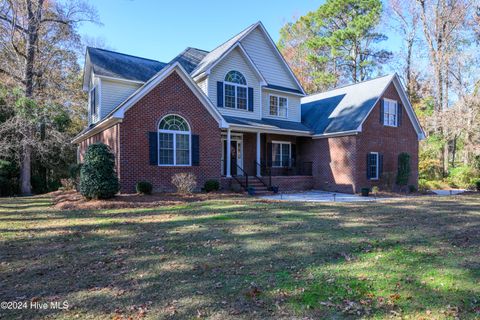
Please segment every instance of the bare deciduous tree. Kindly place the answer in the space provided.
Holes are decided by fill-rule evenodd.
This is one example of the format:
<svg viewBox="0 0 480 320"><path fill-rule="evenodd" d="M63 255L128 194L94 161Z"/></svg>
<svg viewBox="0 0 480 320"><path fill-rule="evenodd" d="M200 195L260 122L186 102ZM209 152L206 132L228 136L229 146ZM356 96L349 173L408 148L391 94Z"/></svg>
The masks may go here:
<svg viewBox="0 0 480 320"><path fill-rule="evenodd" d="M76 61L76 55L72 53L80 43L76 28L81 21L96 21L97 17L95 11L84 2L74 0L68 1L20 0L0 0L0 75L2 80L9 85L21 87L26 98L34 100L42 104L65 103L65 93L71 92L71 83L76 79L65 79L72 76L71 68L78 68ZM35 134L38 128L38 124L17 119L11 121L23 126L18 132L21 169L21 193L26 194L31 194L31 164L32 148L36 143Z"/></svg>

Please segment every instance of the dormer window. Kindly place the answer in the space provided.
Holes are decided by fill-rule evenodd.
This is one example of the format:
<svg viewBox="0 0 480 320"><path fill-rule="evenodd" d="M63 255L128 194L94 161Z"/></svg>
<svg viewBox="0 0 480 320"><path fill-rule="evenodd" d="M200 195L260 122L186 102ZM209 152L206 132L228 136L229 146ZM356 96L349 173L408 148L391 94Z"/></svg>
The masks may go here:
<svg viewBox="0 0 480 320"><path fill-rule="evenodd" d="M225 78L224 87L224 103L225 107L243 110L247 110L248 92L247 87L247 83L245 77L240 72L236 71L231 71L226 74Z"/></svg>
<svg viewBox="0 0 480 320"><path fill-rule="evenodd" d="M92 117L93 117L97 116L98 110L98 88L99 87L95 86L90 90L90 113Z"/></svg>

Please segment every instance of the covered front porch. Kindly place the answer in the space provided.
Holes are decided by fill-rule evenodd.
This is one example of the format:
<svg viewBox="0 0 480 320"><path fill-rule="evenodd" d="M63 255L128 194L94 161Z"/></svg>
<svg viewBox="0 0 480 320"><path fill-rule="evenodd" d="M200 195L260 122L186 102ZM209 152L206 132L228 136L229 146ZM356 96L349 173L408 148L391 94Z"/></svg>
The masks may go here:
<svg viewBox="0 0 480 320"><path fill-rule="evenodd" d="M309 189L313 186L312 173L312 162L304 152L305 147L311 139L304 134L295 135L284 133L270 132L241 128L232 128L222 132L222 145L221 174L224 179L230 179L236 181L245 189L252 187L259 190L261 186L268 189L275 186L283 190L295 190L297 185L301 189Z"/></svg>

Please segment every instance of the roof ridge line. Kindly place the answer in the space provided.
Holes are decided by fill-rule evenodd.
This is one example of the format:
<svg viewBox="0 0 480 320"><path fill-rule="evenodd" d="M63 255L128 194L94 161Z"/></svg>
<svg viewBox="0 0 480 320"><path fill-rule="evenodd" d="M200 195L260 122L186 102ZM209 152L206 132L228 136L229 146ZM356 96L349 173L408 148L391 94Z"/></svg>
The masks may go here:
<svg viewBox="0 0 480 320"><path fill-rule="evenodd" d="M396 73L391 73L393 74L389 74L381 76L380 76L370 79L355 83L345 84L347 85L340 86L324 91L311 94L303 98L313 97L312 96L323 94L334 91L340 89L346 88L347 87L361 84L382 78L388 77L391 76L391 77L395 76Z"/></svg>
<svg viewBox="0 0 480 320"><path fill-rule="evenodd" d="M100 48L95 47L87 46L87 50L90 49L100 50L103 51L121 55L126 56L127 56L144 60L147 60L156 62L164 64L168 64L165 62L163 62L158 60L137 56L130 54L123 53L111 50Z"/></svg>

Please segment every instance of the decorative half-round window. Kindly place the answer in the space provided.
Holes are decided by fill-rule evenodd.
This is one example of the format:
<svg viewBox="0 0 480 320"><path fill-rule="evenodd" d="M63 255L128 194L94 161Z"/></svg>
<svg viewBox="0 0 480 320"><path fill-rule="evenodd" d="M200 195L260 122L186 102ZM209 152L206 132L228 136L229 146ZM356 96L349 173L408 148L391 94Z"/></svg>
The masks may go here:
<svg viewBox="0 0 480 320"><path fill-rule="evenodd" d="M159 165L168 166L187 166L191 165L191 134L190 127L185 119L178 115L166 115L159 123L158 131L159 143L158 142L159 150Z"/></svg>
<svg viewBox="0 0 480 320"><path fill-rule="evenodd" d="M243 110L247 110L247 83L245 78L242 73L234 70L228 72L225 77L224 88L224 103L225 107L230 108L234 108Z"/></svg>

